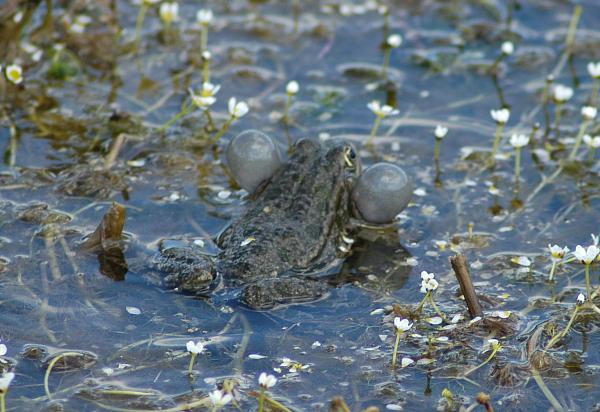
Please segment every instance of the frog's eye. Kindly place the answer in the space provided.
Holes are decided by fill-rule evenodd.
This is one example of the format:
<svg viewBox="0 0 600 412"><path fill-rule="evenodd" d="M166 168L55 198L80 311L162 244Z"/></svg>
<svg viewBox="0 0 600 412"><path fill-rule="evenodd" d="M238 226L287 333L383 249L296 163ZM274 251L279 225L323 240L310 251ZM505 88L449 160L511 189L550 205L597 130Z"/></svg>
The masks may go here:
<svg viewBox="0 0 600 412"><path fill-rule="evenodd" d="M348 167L353 167L355 166L356 154L354 150L351 146L348 146L344 148L344 156L345 162Z"/></svg>

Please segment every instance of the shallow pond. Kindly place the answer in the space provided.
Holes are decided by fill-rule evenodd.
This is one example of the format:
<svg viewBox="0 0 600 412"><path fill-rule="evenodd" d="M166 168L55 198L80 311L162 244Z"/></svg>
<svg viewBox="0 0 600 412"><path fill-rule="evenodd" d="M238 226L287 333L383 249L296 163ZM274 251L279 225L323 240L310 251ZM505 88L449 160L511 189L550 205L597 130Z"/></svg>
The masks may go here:
<svg viewBox="0 0 600 412"><path fill-rule="evenodd" d="M290 410L329 411L332 397L341 396L351 410L484 410L474 399L483 391L495 410L600 410L600 319L591 302L576 306L578 294L586 293L585 266L569 252L554 268L547 244L588 247L600 233L600 164L597 153L584 142L571 156L575 144L585 134L600 135L598 122L581 117L582 106L595 104L598 89L586 66L600 59L600 4L595 0L570 1L548 0L470 0L345 3L308 1L180 1L177 20L165 25L157 4L136 5L128 1L9 1L0 7L0 59L5 75L0 80L0 144L4 155L0 170L0 343L1 371L16 373L6 396L7 410L156 410L211 409L205 394L220 388L233 394L239 410L257 410L258 374L266 371L279 379L268 394ZM258 129L276 138L282 149L301 138L345 138L357 147L364 166L383 160L402 166L414 182L413 201L387 230L361 229L351 253L329 278L330 293L320 300L256 312L238 303L232 290L201 298L166 290L149 264L161 238L194 240L216 254L212 240L244 210L248 195L230 179L223 158L228 140L245 129ZM123 256L99 256L81 251L79 241L92 232L115 200L127 208ZM448 258L464 253L487 319L472 323ZM221 87L208 116L190 103L188 88L199 90L206 74ZM439 285L432 297L445 318L436 323L434 306L428 301L419 317L412 312L426 296L420 292L422 271L434 272ZM233 96L248 103L249 113L234 121L216 146L210 140L229 119L227 100ZM366 106L374 99L398 108L400 114L384 117L370 147L366 145L376 117ZM393 318L413 315L414 326L400 337L397 367L391 365L396 335ZM203 30L195 15L203 7L215 13L206 33L210 60L201 58ZM508 138L515 133L532 137L520 151L520 180L515 184L515 151ZM188 340L205 342L207 350L195 359L193 377L188 376ZM556 83L573 88L573 97L558 105L552 97ZM489 111L503 107L511 109L508 123L499 130ZM450 130L439 142L439 161L434 161L434 129L439 123ZM300 85L285 117L286 83L295 79ZM591 288L598 287L598 259L590 265ZM395 49L385 44L391 34L402 34L402 44ZM489 159L496 132L502 138L492 166ZM12 66L23 67L22 80ZM491 351L487 339L499 340Z"/></svg>

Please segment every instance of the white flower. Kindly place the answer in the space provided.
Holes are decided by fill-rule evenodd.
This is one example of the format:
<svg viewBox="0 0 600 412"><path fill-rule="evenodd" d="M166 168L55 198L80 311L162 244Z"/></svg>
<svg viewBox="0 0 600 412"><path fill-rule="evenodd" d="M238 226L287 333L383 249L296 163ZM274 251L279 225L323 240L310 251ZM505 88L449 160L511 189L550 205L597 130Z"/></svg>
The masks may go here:
<svg viewBox="0 0 600 412"><path fill-rule="evenodd" d="M517 148L521 148L525 146L529 143L529 136L522 134L513 134L510 138L510 143L513 147Z"/></svg>
<svg viewBox="0 0 600 412"><path fill-rule="evenodd" d="M520 257L515 257L511 259L512 262L521 266L528 267L530 267L532 263L530 259L525 256L518 256Z"/></svg>
<svg viewBox="0 0 600 412"><path fill-rule="evenodd" d="M423 271L421 274L422 281L421 284L420 292L423 293L428 293L428 292L436 290L439 284L438 283L434 278L434 274Z"/></svg>
<svg viewBox="0 0 600 412"><path fill-rule="evenodd" d="M243 101L237 102L236 97L231 97L228 102L228 110L230 114L233 118L240 118L247 114L249 110L248 104Z"/></svg>
<svg viewBox="0 0 600 412"><path fill-rule="evenodd" d="M197 106L201 108L205 108L215 103L216 101L215 95L217 94L220 89L220 85L215 85L209 82L203 82L202 87L200 94L195 94L192 89L189 89L190 96L192 100Z"/></svg>
<svg viewBox="0 0 600 412"><path fill-rule="evenodd" d="M600 62L591 62L587 64L587 69L590 76L595 79L600 79Z"/></svg>
<svg viewBox="0 0 600 412"><path fill-rule="evenodd" d="M390 115L395 115L399 113L399 111L398 110L393 108L392 106L386 105L381 106L380 102L374 100L367 104L367 107L379 117L383 118Z"/></svg>
<svg viewBox="0 0 600 412"><path fill-rule="evenodd" d="M495 350L499 350L501 346L498 340L496 339L489 339L487 340L487 344L491 349Z"/></svg>
<svg viewBox="0 0 600 412"><path fill-rule="evenodd" d="M208 9L202 9L197 12L196 17L197 21L202 24L206 25L210 24L213 19L213 14L212 10Z"/></svg>
<svg viewBox="0 0 600 412"><path fill-rule="evenodd" d="M186 347L187 351L193 354L197 355L205 351L205 347L203 343L199 341L195 343L193 341L189 341L186 343Z"/></svg>
<svg viewBox="0 0 600 412"><path fill-rule="evenodd" d="M448 131L448 128L441 125L437 125L434 132L435 137L439 139L443 139L446 135Z"/></svg>
<svg viewBox="0 0 600 412"><path fill-rule="evenodd" d="M600 249L594 245L588 246L587 250L583 247L578 244L574 253L573 253L575 257L579 260L584 264L588 265L592 263L596 257L600 253Z"/></svg>
<svg viewBox="0 0 600 412"><path fill-rule="evenodd" d="M266 389L268 389L276 385L277 379L272 375L266 375L268 374L264 372L260 374L259 379L259 385L265 388Z"/></svg>
<svg viewBox="0 0 600 412"><path fill-rule="evenodd" d="M232 399L232 395L228 393L225 394L225 393L219 390L215 390L215 391L209 393L209 397L212 405L216 407L222 407L229 403Z"/></svg>
<svg viewBox="0 0 600 412"><path fill-rule="evenodd" d="M210 51L206 50L204 50L201 55L202 59L206 61L209 61L211 59L212 55Z"/></svg>
<svg viewBox="0 0 600 412"><path fill-rule="evenodd" d="M410 358L406 357L403 357L401 360L401 367L404 368L409 366L414 363L414 360Z"/></svg>
<svg viewBox="0 0 600 412"><path fill-rule="evenodd" d="M559 103L563 103L569 100L573 95L573 89L569 87L562 85L558 84L554 86L553 91L553 96L555 101Z"/></svg>
<svg viewBox="0 0 600 412"><path fill-rule="evenodd" d="M585 302L586 298L584 294L582 293L580 293L577 298L577 304L583 304Z"/></svg>
<svg viewBox="0 0 600 412"><path fill-rule="evenodd" d="M502 53L506 55L511 55L514 51L514 45L513 43L509 41L506 41L502 43L501 48Z"/></svg>
<svg viewBox="0 0 600 412"><path fill-rule="evenodd" d="M591 136L587 134L583 136L583 140L586 145L591 148L594 149L600 148L600 136L591 137Z"/></svg>
<svg viewBox="0 0 600 412"><path fill-rule="evenodd" d="M592 106L583 106L581 110L582 117L586 120L592 120L596 117L597 113L597 108Z"/></svg>
<svg viewBox="0 0 600 412"><path fill-rule="evenodd" d="M9 373L5 373L1 378L0 376L0 393L5 393L15 376L16 375L12 372L7 372Z"/></svg>
<svg viewBox="0 0 600 412"><path fill-rule="evenodd" d="M178 3L172 2L173 3L166 2L161 4L159 11L160 18L167 24L169 24L179 19L178 13L179 11L179 7Z"/></svg>
<svg viewBox="0 0 600 412"><path fill-rule="evenodd" d="M395 317L394 320L394 324L395 328L399 331L404 332L408 331L414 325L407 319L402 319L399 317Z"/></svg>
<svg viewBox="0 0 600 412"><path fill-rule="evenodd" d="M434 279L434 275L435 276L433 273L429 273L425 271L422 271L420 276L422 280L429 280Z"/></svg>
<svg viewBox="0 0 600 412"><path fill-rule="evenodd" d="M298 93L299 89L299 85L297 81L291 81L287 83L286 90L287 94L292 95L294 95Z"/></svg>
<svg viewBox="0 0 600 412"><path fill-rule="evenodd" d="M7 351L7 346L4 344L0 344L0 356L2 356L6 355Z"/></svg>
<svg viewBox="0 0 600 412"><path fill-rule="evenodd" d="M491 110L490 113L491 116L494 121L499 124L506 124L508 121L510 117L510 110L505 108L500 109L496 110Z"/></svg>
<svg viewBox="0 0 600 412"><path fill-rule="evenodd" d="M386 40L388 46L395 48L399 47L402 43L402 36L398 34L393 34L389 36L388 35L387 42Z"/></svg>
<svg viewBox="0 0 600 412"><path fill-rule="evenodd" d="M557 261L557 262L563 259L565 255L569 252L569 248L567 247L561 248L560 246L556 245L550 245L549 243L548 247L551 254L551 256L552 260Z"/></svg>
<svg viewBox="0 0 600 412"><path fill-rule="evenodd" d="M6 76L8 80L15 84L19 84L23 81L22 72L22 67L18 65L14 64L7 66L5 70Z"/></svg>

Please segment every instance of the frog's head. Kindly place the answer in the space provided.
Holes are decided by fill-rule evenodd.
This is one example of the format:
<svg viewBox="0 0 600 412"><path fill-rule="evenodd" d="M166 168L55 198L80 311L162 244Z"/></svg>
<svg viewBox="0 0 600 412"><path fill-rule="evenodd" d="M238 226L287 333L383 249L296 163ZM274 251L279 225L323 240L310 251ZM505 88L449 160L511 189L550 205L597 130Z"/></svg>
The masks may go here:
<svg viewBox="0 0 600 412"><path fill-rule="evenodd" d="M361 172L361 166L360 159L354 146L350 143L343 140L336 139L325 142L324 146L326 162L335 165L345 172L347 178L357 177Z"/></svg>

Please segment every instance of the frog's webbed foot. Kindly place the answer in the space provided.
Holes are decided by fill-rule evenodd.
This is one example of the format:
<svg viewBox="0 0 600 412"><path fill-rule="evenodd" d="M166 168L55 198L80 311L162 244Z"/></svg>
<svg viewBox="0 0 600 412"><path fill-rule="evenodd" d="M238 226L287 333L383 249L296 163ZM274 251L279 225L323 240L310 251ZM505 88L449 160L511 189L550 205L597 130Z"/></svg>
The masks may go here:
<svg viewBox="0 0 600 412"><path fill-rule="evenodd" d="M261 310L271 309L276 306L310 301L319 299L325 295L328 291L328 287L325 282L304 277L282 277L267 279L245 286L242 291L240 296L240 300L252 309Z"/></svg>
<svg viewBox="0 0 600 412"><path fill-rule="evenodd" d="M163 281L163 285L168 288L176 288L184 292L199 294L203 294L209 290L215 273L213 259L203 253L201 249L192 245L173 247L165 247L161 244L159 253L155 258L153 263L157 269L165 274Z"/></svg>

